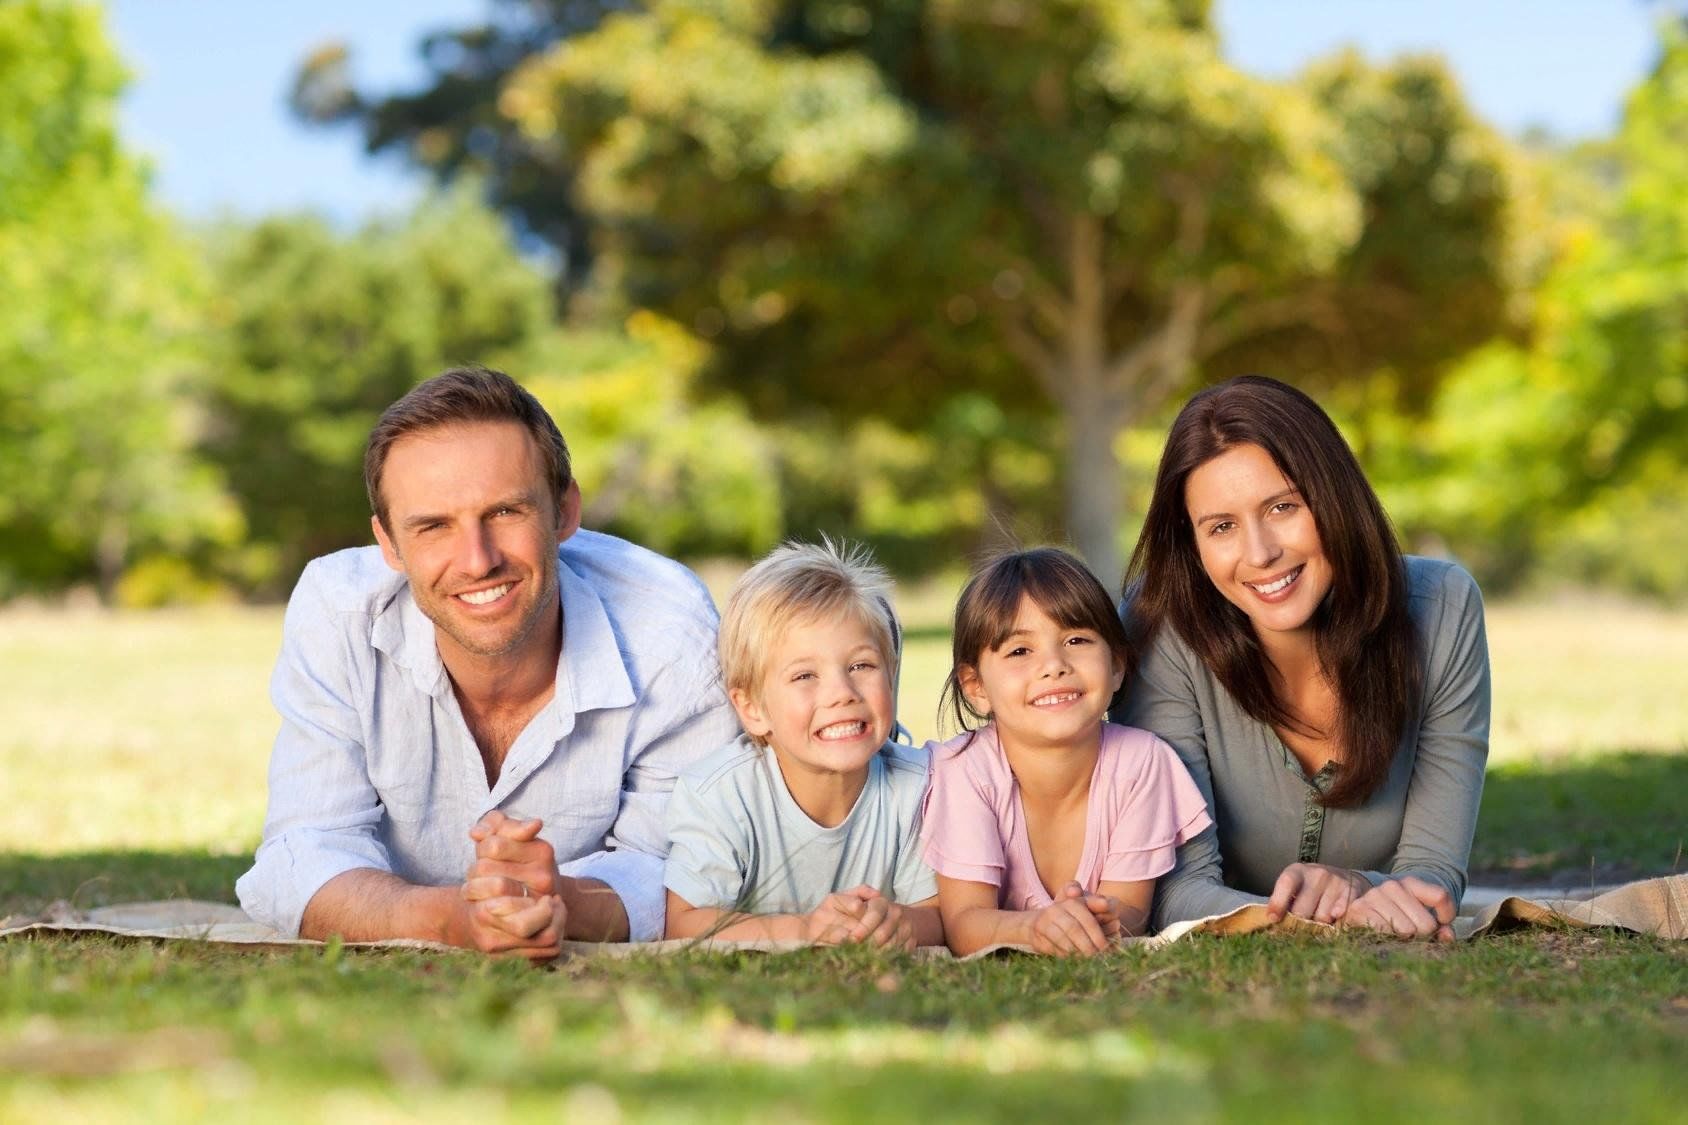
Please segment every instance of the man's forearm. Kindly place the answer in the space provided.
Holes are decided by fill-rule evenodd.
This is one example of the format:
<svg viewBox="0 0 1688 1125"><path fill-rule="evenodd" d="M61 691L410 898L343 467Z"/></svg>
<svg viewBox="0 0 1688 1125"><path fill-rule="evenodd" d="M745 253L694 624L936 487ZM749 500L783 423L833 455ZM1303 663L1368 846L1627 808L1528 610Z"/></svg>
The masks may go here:
<svg viewBox="0 0 1688 1125"><path fill-rule="evenodd" d="M604 882L593 878L563 876L559 880L559 892L566 906L565 936L571 940L593 942L626 942L629 937L628 915L619 895Z"/></svg>
<svg viewBox="0 0 1688 1125"><path fill-rule="evenodd" d="M348 941L372 941L399 938L412 938L458 945L466 944L457 922L463 912L460 887L426 887L410 884L392 873L371 869L356 869L339 874L321 887L307 904L300 923L300 937L324 941L335 934Z"/></svg>

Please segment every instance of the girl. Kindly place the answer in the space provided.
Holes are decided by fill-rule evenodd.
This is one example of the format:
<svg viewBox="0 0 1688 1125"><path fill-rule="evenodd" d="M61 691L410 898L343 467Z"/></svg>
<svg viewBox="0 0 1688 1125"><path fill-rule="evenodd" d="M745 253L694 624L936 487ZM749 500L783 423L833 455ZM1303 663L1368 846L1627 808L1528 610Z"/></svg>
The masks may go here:
<svg viewBox="0 0 1688 1125"><path fill-rule="evenodd" d="M1143 664L1118 715L1171 741L1206 796L1219 826L1184 845L1157 906L1158 924L1206 916L1264 900L1275 920L1286 914L1374 927L1403 936L1451 938L1481 791L1489 725L1489 673L1480 596L1469 574L1451 563L1401 556L1389 521L1353 455L1327 415L1306 394L1268 378L1242 377L1197 394L1174 421L1126 582L1135 635L1144 646Z"/></svg>
<svg viewBox="0 0 1688 1125"><path fill-rule="evenodd" d="M1100 583L1080 562L1062 551L1046 548L1007 554L989 563L969 581L957 606L953 636L954 667L943 692L964 732L949 742L932 745L932 777L924 814L925 859L937 873L939 907L949 947L961 956L995 944L1013 944L1056 955L1096 954L1120 937L1144 933L1156 878L1172 868L1176 848L1211 823L1202 797L1171 748L1146 731L1107 724L1104 715L1130 669L1131 653L1114 606Z"/></svg>

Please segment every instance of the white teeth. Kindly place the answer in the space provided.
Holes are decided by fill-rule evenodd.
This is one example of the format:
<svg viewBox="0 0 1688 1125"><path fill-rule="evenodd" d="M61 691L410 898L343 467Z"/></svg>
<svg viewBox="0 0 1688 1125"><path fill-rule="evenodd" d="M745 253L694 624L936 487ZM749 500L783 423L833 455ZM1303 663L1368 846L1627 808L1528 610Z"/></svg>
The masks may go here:
<svg viewBox="0 0 1688 1125"><path fill-rule="evenodd" d="M1285 589L1299 576L1302 568L1298 567L1293 571L1285 575L1281 578L1268 584L1247 583L1251 588L1264 595L1269 595Z"/></svg>
<svg viewBox="0 0 1688 1125"><path fill-rule="evenodd" d="M855 737L865 732L867 723L861 721L837 722L827 726L818 731L816 737L821 740L834 740Z"/></svg>
<svg viewBox="0 0 1688 1125"><path fill-rule="evenodd" d="M1046 695L1033 700L1033 706L1052 706L1078 698L1080 693L1076 692L1063 692Z"/></svg>
<svg viewBox="0 0 1688 1125"><path fill-rule="evenodd" d="M481 605L488 604L502 597L511 587L510 582L485 590L457 595L461 600L473 605Z"/></svg>

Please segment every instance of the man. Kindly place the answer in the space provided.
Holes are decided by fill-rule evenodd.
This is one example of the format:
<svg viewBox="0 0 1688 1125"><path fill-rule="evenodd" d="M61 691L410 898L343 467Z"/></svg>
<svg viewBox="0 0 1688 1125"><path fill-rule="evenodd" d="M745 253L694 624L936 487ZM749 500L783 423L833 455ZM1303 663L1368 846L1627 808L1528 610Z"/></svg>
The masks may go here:
<svg viewBox="0 0 1688 1125"><path fill-rule="evenodd" d="M648 940L662 937L664 806L677 770L736 736L737 723L722 693L714 652L716 613L702 584L682 566L618 539L579 529L581 498L560 432L538 401L502 372L462 367L425 382L388 409L369 438L364 470L378 546L342 551L308 565L289 604L271 695L283 721L271 759L269 813L254 865L236 887L248 915L284 933L363 940L410 937L542 959L556 955L561 940Z"/></svg>

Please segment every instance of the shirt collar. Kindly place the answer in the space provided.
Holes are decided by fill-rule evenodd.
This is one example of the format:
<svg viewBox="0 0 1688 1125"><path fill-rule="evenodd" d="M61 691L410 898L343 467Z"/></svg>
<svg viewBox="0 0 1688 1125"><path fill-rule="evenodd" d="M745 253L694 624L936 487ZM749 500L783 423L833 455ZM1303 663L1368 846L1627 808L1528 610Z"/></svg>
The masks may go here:
<svg viewBox="0 0 1688 1125"><path fill-rule="evenodd" d="M605 606L596 591L560 558L557 570L564 634L552 709L556 717L558 738L573 729L577 713L630 706L635 698L625 660ZM372 626L371 645L409 672L416 689L440 699L450 690L450 682L437 648L434 624L423 614L411 593L408 582L401 582L393 598L380 610Z"/></svg>

